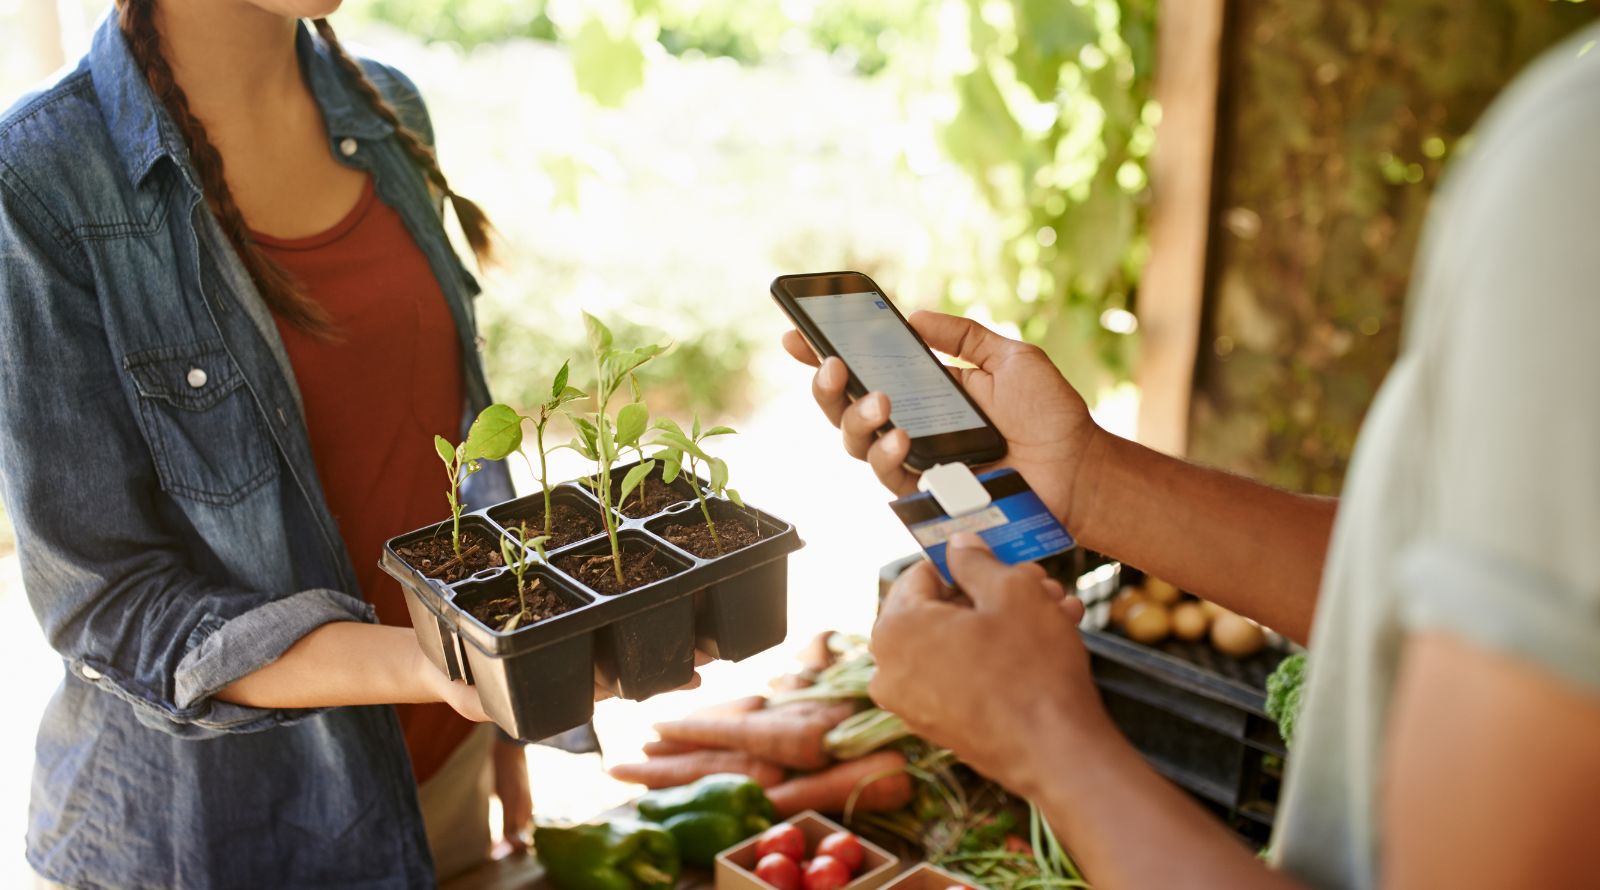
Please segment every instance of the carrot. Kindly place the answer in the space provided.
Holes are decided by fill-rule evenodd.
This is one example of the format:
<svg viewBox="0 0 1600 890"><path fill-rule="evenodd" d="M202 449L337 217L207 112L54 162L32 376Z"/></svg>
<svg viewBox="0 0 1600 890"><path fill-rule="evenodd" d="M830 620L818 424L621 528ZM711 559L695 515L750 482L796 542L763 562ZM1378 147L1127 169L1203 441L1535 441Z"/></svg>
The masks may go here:
<svg viewBox="0 0 1600 890"><path fill-rule="evenodd" d="M667 741L658 739L645 743L641 752L648 758L655 758L672 756L706 749L702 746L679 742Z"/></svg>
<svg viewBox="0 0 1600 890"><path fill-rule="evenodd" d="M612 776L620 781L642 784L651 789L674 787L691 783L705 776L720 773L736 773L748 776L763 787L770 787L783 781L785 773L782 767L759 759L743 752L701 750L675 755L652 758L642 763L622 764L612 767L609 771Z"/></svg>
<svg viewBox="0 0 1600 890"><path fill-rule="evenodd" d="M820 772L799 776L767 789L768 796L781 819L809 809L830 813L844 813L848 806L852 812L873 812L897 810L909 803L913 794L911 780L905 769L907 762L903 754L893 750L878 752L857 760L843 762Z"/></svg>
<svg viewBox="0 0 1600 890"><path fill-rule="evenodd" d="M848 702L805 702L733 717L694 717L658 724L655 729L663 740L748 752L759 758L796 769L818 769L831 761L824 747L824 737L827 731L855 712L855 704Z"/></svg>
<svg viewBox="0 0 1600 890"><path fill-rule="evenodd" d="M837 657L828 644L834 631L824 631L812 638L798 655L798 660L805 669L813 673L820 672L833 664Z"/></svg>
<svg viewBox="0 0 1600 890"><path fill-rule="evenodd" d="M773 692L781 692L792 691L813 686L815 681L815 674L807 673L793 673L781 675L771 680L768 685Z"/></svg>
<svg viewBox="0 0 1600 890"><path fill-rule="evenodd" d="M766 706L767 702L766 697L759 695L750 695L705 707L690 713L689 718L713 718L732 717L760 710Z"/></svg>

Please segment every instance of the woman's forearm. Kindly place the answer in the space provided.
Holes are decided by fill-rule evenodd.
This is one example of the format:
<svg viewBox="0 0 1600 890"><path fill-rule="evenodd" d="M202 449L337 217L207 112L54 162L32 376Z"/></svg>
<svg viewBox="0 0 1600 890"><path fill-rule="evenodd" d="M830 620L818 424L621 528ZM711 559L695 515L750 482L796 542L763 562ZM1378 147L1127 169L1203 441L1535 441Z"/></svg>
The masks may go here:
<svg viewBox="0 0 1600 890"><path fill-rule="evenodd" d="M347 621L324 624L297 641L276 660L224 688L215 697L234 704L267 709L310 708L437 701L441 698L424 670L424 658L411 629Z"/></svg>
<svg viewBox="0 0 1600 890"><path fill-rule="evenodd" d="M1086 455L1075 500L1073 533L1083 543L1265 624L1303 643L1308 639L1324 561L1338 500L1288 493L1243 478L1176 459L1111 434L1100 433Z"/></svg>

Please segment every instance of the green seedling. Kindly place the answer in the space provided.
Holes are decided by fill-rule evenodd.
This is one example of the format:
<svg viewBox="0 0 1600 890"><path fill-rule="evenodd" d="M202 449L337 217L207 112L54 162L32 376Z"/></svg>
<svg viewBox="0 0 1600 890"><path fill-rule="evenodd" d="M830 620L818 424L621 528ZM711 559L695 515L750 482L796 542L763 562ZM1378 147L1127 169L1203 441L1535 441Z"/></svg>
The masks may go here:
<svg viewBox="0 0 1600 890"><path fill-rule="evenodd" d="M549 537L544 535L530 537L526 524L520 524L515 528L507 529L500 542L501 554L506 566L510 569L515 579L520 608L501 628L502 632L512 632L523 622L533 620L526 600L527 588L524 577L532 561L527 550L532 548L541 564L547 561L544 546Z"/></svg>
<svg viewBox="0 0 1600 890"><path fill-rule="evenodd" d="M614 344L612 332L595 317L585 312L584 318L595 366L594 411L585 417L574 416L573 421L577 434L568 447L595 461L594 490L602 505L602 518L610 545L614 570L619 584L623 583L621 551L609 480L622 447L635 447L648 428L649 414L643 403L636 399L621 407L613 420L609 412L609 403L624 383L629 383L633 395L638 393L634 371L663 352L666 347L657 345L634 348L619 348ZM633 467L625 476L617 491L616 503L620 504L655 467L653 459Z"/></svg>
<svg viewBox="0 0 1600 890"><path fill-rule="evenodd" d="M543 537L548 538L552 533L552 489L548 480L547 451L544 442L544 436L549 422L558 415L566 413L565 407L568 403L587 397L584 392L568 384L570 362L564 362L550 386L548 399L540 405L533 416L525 417L533 426L535 447L538 459L538 477L542 488L544 513L543 526Z"/></svg>
<svg viewBox="0 0 1600 890"><path fill-rule="evenodd" d="M460 485L471 475L480 469L482 460L502 460L521 445L521 416L509 406L494 404L484 409L474 421L465 440L457 446L441 436L434 436L436 452L445 466L450 484L447 495L452 514L452 545L457 560L462 557L460 534L460 520L462 509L459 497Z"/></svg>
<svg viewBox="0 0 1600 890"><path fill-rule="evenodd" d="M694 416L691 430L688 434L674 421L664 418L656 422L657 435L654 442L663 446L654 456L663 463L663 481L670 485L686 466L689 472L689 485L694 489L699 506L718 553L723 551L707 501L707 495L723 496L740 507L745 507L737 490L728 487L728 467L725 461L707 454L702 447L703 440L716 436L734 434L735 430L726 426L714 426L702 432L700 418ZM708 481L704 489L699 483L699 469L701 464L705 464L708 471Z"/></svg>

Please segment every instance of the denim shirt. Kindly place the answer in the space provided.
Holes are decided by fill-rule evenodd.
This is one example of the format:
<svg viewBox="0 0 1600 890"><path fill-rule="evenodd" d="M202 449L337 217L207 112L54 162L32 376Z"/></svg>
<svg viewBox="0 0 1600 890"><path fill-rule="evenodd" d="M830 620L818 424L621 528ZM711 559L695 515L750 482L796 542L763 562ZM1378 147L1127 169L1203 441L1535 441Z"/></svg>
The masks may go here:
<svg viewBox="0 0 1600 890"><path fill-rule="evenodd" d="M39 728L26 855L39 874L72 887L408 887L432 885L433 872L406 753L392 707L266 711L218 701L215 692L272 661L306 633L330 621L373 621L317 478L292 370L267 309L205 203L180 133L149 88L112 17L101 25L83 62L53 85L23 99L0 118L0 481L16 530L26 596L66 671ZM332 156L372 175L378 196L399 213L439 280L460 336L469 417L489 402L469 303L478 288L451 248L441 224L440 199L378 116L339 71L327 48L302 25L296 44L304 75L324 115ZM413 83L391 68L364 61L369 76L410 127L431 140L428 117ZM510 480L500 466L474 476L469 503L507 497Z"/></svg>

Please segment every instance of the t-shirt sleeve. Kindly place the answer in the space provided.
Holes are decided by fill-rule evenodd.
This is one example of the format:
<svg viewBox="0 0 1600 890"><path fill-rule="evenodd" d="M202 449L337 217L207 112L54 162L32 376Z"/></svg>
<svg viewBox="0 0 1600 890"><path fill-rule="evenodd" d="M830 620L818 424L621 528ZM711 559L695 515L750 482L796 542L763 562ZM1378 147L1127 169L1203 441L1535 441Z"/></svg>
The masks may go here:
<svg viewBox="0 0 1600 890"><path fill-rule="evenodd" d="M1424 529L1399 562L1403 622L1412 629L1443 629L1476 643L1541 665L1600 693L1600 107L1588 90L1569 90L1480 145L1447 225L1427 273L1449 310L1432 316L1440 331L1427 366L1432 398L1419 427L1429 439Z"/></svg>

